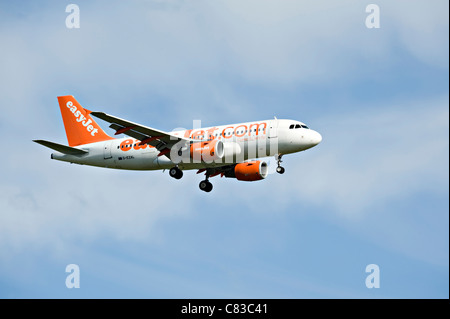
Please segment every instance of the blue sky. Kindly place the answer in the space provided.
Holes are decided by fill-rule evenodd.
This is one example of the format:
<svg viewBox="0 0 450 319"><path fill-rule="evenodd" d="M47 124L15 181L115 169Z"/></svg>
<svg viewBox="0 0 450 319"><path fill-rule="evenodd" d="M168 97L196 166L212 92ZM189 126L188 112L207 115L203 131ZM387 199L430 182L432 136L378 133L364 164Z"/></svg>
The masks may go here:
<svg viewBox="0 0 450 319"><path fill-rule="evenodd" d="M180 1L76 2L80 9L80 29L66 29L65 3L45 2L0 2L0 129L3 139L0 191L0 298L449 298L449 240L448 1L378 1L327 1ZM285 175L271 174L263 181L248 183L215 177L213 193L205 194L198 189L199 176L189 171L178 182L162 172L127 172L67 164L50 160L50 151L30 141L36 138L67 143L56 96L73 94L85 108L105 112L163 130L192 127L192 120L201 120L205 126L268 119L274 117L301 120L323 135L323 143L308 151L284 157ZM380 6L381 29L367 29L365 7L371 2ZM380 266L380 289L367 289L365 267L371 263ZM65 285L67 264L80 266L80 289L68 289Z"/></svg>

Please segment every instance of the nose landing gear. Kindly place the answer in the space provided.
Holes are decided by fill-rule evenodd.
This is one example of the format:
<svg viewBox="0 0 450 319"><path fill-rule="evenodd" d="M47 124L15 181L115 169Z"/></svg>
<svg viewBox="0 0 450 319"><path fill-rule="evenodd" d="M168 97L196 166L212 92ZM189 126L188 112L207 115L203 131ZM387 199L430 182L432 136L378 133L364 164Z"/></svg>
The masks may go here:
<svg viewBox="0 0 450 319"><path fill-rule="evenodd" d="M277 165L276 172L280 174L283 174L285 172L285 168L280 165L280 164L282 161L281 159L283 155L282 154L279 154L275 155L275 160L277 161Z"/></svg>
<svg viewBox="0 0 450 319"><path fill-rule="evenodd" d="M285 172L285 168L280 166L279 165L276 169L277 173L282 174Z"/></svg>

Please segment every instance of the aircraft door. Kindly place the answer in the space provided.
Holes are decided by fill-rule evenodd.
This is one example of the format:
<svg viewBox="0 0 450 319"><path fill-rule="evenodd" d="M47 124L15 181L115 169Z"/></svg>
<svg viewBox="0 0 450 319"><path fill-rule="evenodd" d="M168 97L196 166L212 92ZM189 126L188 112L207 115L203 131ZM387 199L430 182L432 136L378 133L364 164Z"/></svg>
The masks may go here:
<svg viewBox="0 0 450 319"><path fill-rule="evenodd" d="M104 159L108 159L112 158L111 149L113 141L106 141L104 144Z"/></svg>
<svg viewBox="0 0 450 319"><path fill-rule="evenodd" d="M269 137L271 139L277 138L278 136L278 131L277 133L278 125L278 120L276 119L270 121L269 134L268 138Z"/></svg>

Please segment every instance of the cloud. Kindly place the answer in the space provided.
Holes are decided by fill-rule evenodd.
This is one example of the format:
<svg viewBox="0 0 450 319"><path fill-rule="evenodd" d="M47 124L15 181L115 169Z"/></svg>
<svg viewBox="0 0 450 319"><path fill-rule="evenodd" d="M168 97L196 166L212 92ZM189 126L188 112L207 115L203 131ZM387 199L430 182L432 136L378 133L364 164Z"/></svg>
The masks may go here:
<svg viewBox="0 0 450 319"><path fill-rule="evenodd" d="M318 121L324 139L315 152L307 156L296 166L289 178L291 187L286 196L297 198L300 203L307 203L321 207L329 214L333 211L337 216L327 216L342 226L386 247L430 263L448 265L448 243L445 239L449 232L443 224L448 218L448 177L449 147L448 96L436 99L408 102L393 105L367 112L360 112L322 119ZM294 176L300 176L301 183L295 183ZM405 206L398 203L410 203Z"/></svg>
<svg viewBox="0 0 450 319"><path fill-rule="evenodd" d="M67 242L89 242L105 236L114 238L119 241L125 238L132 241L141 241L149 236L158 242L158 229L154 227L155 223L177 216L182 219L193 203L187 200L185 193L169 187L172 181L168 176L154 172L128 172L97 170L88 167L73 165L62 165L45 157L42 161L41 171L37 174L29 177L29 181L26 185L22 176L17 177L21 182L10 185L2 184L0 198L2 209L0 217L0 244L4 255L15 251L19 252L32 246L38 249L53 247L57 251L60 244ZM173 196L177 198L177 202L172 201Z"/></svg>
<svg viewBox="0 0 450 319"><path fill-rule="evenodd" d="M318 123L324 136L324 142L320 145L321 151L320 158L312 162L297 166L297 174L303 176L308 187L299 186L297 190L306 199L321 203L325 197L327 205L332 205L345 215L350 216L354 213L363 213L368 207L400 197L409 196L420 190L425 191L439 191L446 188L445 174L448 170L448 138L445 133L448 129L448 111L446 98L409 102L366 111L360 111L342 116L320 119Z"/></svg>
<svg viewBox="0 0 450 319"><path fill-rule="evenodd" d="M357 1L308 3L296 1L284 1L283 6L271 1L203 1L192 3L174 1L167 4L158 2L137 2L108 6L98 3L80 4L82 28L75 30L66 29L64 22L67 13L61 8L47 6L39 15L26 15L23 19L12 22L10 17L3 23L13 23L14 28L3 28L0 37L5 45L0 55L1 66L5 73L1 81L3 98L7 105L24 105L20 93L52 87L55 94L81 93L94 106L107 106L112 112L123 111L123 105L133 104L141 110L141 115L159 122L165 119L170 127L190 125L191 117L203 117L205 121L212 121L210 110L231 120L238 105L242 117L249 118L259 110L253 99L238 91L238 87L244 85L283 90L297 88L303 85L330 85L343 79L357 83L358 79L389 70L402 54L393 43L402 43L404 48L425 63L444 67L448 51L447 20L441 7L419 3L397 2L381 2L382 27L378 31L365 28L366 7ZM158 105L170 106L154 112ZM38 81L45 75L46 81Z"/></svg>
<svg viewBox="0 0 450 319"><path fill-rule="evenodd" d="M392 29L396 40L400 41L403 47L419 60L425 63L439 68L448 69L449 41L448 43L449 27L449 18L448 14L449 2L443 2L435 6L431 6L426 2L417 2L413 3L403 0L401 1L383 3L381 8L383 17L386 15L386 23L385 27Z"/></svg>

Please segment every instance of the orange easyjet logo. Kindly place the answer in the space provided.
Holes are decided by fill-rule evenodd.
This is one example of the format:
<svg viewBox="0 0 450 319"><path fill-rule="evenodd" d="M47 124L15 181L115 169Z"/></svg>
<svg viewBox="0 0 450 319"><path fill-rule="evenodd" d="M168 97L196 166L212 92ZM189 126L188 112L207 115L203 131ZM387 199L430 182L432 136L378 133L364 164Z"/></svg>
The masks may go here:
<svg viewBox="0 0 450 319"><path fill-rule="evenodd" d="M74 115L76 119L77 123L78 122L85 127L88 132L93 136L98 132L98 129L94 127L91 123L92 123L92 120L85 117L80 110L77 110L77 108L73 103L72 101L68 101L66 104L67 108L70 108L70 110Z"/></svg>
<svg viewBox="0 0 450 319"><path fill-rule="evenodd" d="M148 147L150 148L154 146L152 146L147 144L141 144L141 141L137 140L129 139L127 139L120 143L119 149L123 151L128 151L132 149L132 148L136 150L144 149Z"/></svg>
<svg viewBox="0 0 450 319"><path fill-rule="evenodd" d="M267 125L266 121L261 123L253 123L249 125L244 125L242 124L235 127L231 126L225 127L222 131L218 130L219 128L215 127L205 130L199 130L192 133L193 129L185 131L184 137L194 139L206 139L213 140L219 137L223 137L224 139L228 139L232 137L232 135L237 136L235 137L251 136L252 133L256 135L262 134L266 133ZM140 140L134 139L127 139L120 143L119 149L123 151L127 151L132 149L138 150L148 148L154 147L146 143L142 144ZM198 144L200 145L195 145L196 148L195 151L202 150L208 150L210 146Z"/></svg>
<svg viewBox="0 0 450 319"><path fill-rule="evenodd" d="M196 131L190 130L185 131L184 137L194 139L201 139L203 138L212 140L222 136L225 139L231 138L233 135L237 137L249 136L253 133L258 136L261 133L266 133L267 125L266 121L261 123L253 123L249 125L245 125L231 126L226 127L221 131L216 127L211 128L207 130L200 130Z"/></svg>

